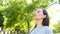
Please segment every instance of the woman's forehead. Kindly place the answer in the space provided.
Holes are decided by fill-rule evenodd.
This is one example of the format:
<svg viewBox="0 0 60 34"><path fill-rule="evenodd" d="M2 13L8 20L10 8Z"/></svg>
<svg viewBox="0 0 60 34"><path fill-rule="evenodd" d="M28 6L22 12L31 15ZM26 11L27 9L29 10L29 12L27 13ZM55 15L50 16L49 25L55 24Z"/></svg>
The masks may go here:
<svg viewBox="0 0 60 34"><path fill-rule="evenodd" d="M38 9L35 11L44 11L42 9Z"/></svg>

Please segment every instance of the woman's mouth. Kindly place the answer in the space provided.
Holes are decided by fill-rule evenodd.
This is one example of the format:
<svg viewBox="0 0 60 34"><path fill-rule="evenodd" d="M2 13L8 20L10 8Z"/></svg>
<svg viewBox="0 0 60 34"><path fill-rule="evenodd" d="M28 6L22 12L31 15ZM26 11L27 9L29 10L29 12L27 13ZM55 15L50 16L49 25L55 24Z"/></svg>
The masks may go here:
<svg viewBox="0 0 60 34"><path fill-rule="evenodd" d="M33 16L38 16L36 14Z"/></svg>

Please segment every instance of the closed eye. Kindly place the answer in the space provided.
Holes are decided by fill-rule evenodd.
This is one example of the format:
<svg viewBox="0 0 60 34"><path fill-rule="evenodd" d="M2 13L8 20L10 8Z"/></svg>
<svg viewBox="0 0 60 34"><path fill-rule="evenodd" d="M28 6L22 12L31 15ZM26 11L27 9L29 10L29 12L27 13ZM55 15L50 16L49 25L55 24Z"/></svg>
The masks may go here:
<svg viewBox="0 0 60 34"><path fill-rule="evenodd" d="M40 13L40 10L38 10L37 13Z"/></svg>

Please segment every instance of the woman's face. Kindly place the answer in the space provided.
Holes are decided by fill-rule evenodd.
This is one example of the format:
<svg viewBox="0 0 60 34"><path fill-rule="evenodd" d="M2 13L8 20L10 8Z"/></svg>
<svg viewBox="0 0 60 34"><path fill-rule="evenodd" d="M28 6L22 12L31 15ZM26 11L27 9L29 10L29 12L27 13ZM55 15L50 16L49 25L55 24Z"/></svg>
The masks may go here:
<svg viewBox="0 0 60 34"><path fill-rule="evenodd" d="M34 19L37 20L43 19L46 18L46 15L43 14L43 10L41 9L40 9L36 10L36 12L34 14Z"/></svg>

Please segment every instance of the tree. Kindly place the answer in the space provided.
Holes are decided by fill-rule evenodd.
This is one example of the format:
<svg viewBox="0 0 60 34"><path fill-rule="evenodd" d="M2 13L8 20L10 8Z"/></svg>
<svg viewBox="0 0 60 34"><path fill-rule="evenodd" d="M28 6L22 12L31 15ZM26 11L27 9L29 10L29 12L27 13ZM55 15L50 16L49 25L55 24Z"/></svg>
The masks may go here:
<svg viewBox="0 0 60 34"><path fill-rule="evenodd" d="M20 29L20 31L24 31L23 30L26 32L30 31L28 30L32 28L31 27L30 22L33 21L33 17L34 11L35 10L38 8L43 7L45 8L49 6L50 3L49 2L51 1L47 0L32 0L32 2L31 3L27 3L27 1L25 0L17 0L19 1L15 0L10 1L12 0L6 0L7 4L7 6L3 12L3 13L7 20L6 21L5 28L7 28L9 30L14 30L15 27L19 25ZM47 3L48 3L48 4L47 5Z"/></svg>
<svg viewBox="0 0 60 34"><path fill-rule="evenodd" d="M59 4L60 4L60 0L59 0Z"/></svg>
<svg viewBox="0 0 60 34"><path fill-rule="evenodd" d="M58 21L57 24L52 25L54 26L54 31L55 33L59 33L60 31L60 21Z"/></svg>
<svg viewBox="0 0 60 34"><path fill-rule="evenodd" d="M0 0L0 4L2 7L2 0Z"/></svg>
<svg viewBox="0 0 60 34"><path fill-rule="evenodd" d="M3 27L4 25L3 26L4 19L3 14L0 13L0 26L3 31Z"/></svg>

